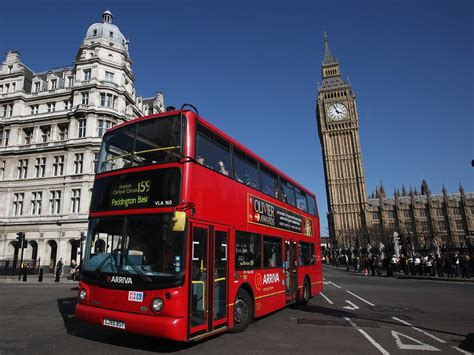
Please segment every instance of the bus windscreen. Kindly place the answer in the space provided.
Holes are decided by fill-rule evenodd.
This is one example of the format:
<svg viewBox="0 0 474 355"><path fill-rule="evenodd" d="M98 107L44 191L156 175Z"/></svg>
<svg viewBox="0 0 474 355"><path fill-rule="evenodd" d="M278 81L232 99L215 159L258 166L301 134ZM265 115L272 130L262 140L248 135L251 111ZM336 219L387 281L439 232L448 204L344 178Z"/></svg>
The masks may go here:
<svg viewBox="0 0 474 355"><path fill-rule="evenodd" d="M104 135L96 173L101 173L124 168L151 164L172 162L180 159L182 150L181 136L182 130L181 123L182 121L179 116L173 116L154 119L149 119L121 127Z"/></svg>

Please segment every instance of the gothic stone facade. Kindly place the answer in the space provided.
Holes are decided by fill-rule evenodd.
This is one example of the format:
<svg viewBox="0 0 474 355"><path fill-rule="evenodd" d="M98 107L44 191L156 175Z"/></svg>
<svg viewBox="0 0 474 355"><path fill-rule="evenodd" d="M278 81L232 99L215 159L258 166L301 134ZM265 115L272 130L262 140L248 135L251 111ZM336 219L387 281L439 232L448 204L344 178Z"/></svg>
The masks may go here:
<svg viewBox="0 0 474 355"><path fill-rule="evenodd" d="M383 186L378 187L375 194L369 199L367 213L371 215L372 224L368 226L369 238L386 241L396 232L406 239L408 237L412 244L407 246L413 250L451 250L465 247L474 244L474 225L473 221L474 213L474 193L466 193L461 185L458 193L450 193L443 187L441 195L432 195L427 183L423 180L420 194L411 188L409 194L404 187L401 192L397 189L394 193L393 198L387 198Z"/></svg>
<svg viewBox="0 0 474 355"><path fill-rule="evenodd" d="M9 51L0 69L0 259L11 260L20 252L16 241L17 232L24 232L28 241L27 247L24 251L24 258L29 262L53 266L60 257L67 266L72 259L78 260L81 244L81 234L86 233L89 203L101 138L106 129L140 115L163 112L163 96L160 92L153 98L143 98L136 95L127 41L117 26L112 23L112 14L107 10L103 15L103 21L90 26L79 49L73 65L41 72L35 72L21 62L19 52Z"/></svg>
<svg viewBox="0 0 474 355"><path fill-rule="evenodd" d="M443 186L443 195L435 196L430 195L426 181L422 186L423 194L419 195L414 190L409 194L396 192L393 199L387 199L382 187L378 189L376 197L369 199L367 195L359 135L358 117L355 96L350 84L342 78L339 62L331 53L326 33L324 35L325 52L322 64L322 82L318 86L316 112L319 136L322 148L328 206L328 221L330 238L337 247L347 247L356 246L359 241L365 244L369 242L384 241L395 232L413 237L414 249L423 249L435 245L448 248L458 248L469 242L473 233L473 194L467 193L461 188L459 194L448 194Z"/></svg>

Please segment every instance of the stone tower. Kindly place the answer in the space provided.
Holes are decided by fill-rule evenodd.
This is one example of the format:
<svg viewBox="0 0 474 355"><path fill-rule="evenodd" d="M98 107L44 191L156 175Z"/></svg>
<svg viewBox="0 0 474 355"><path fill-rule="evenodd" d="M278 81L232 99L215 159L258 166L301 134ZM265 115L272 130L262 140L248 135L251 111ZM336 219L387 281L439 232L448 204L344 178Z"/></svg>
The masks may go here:
<svg viewBox="0 0 474 355"><path fill-rule="evenodd" d="M338 60L334 58L329 47L326 31L324 35L325 52L322 64L322 82L318 87L316 115L320 140L323 156L328 207L328 213L329 233L332 240L337 241L339 247L354 245L360 233L364 231L367 224L365 212L367 204L367 197L365 179L360 145L358 119L355 97L350 84L342 78Z"/></svg>

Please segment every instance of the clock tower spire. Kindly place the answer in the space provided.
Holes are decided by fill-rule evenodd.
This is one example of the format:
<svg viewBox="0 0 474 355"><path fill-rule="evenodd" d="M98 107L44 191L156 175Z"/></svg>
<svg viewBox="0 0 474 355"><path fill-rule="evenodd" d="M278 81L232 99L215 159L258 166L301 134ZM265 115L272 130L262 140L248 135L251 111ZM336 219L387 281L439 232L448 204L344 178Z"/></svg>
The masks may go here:
<svg viewBox="0 0 474 355"><path fill-rule="evenodd" d="M328 219L330 236L333 241L337 241L339 247L355 245L355 242L359 235L367 226L366 217L367 197L359 134L358 117L355 96L349 83L343 80L338 60L333 55L330 49L327 33L325 31L323 36L325 49L321 70L322 82L318 88L316 110L318 130L323 157L328 207Z"/></svg>

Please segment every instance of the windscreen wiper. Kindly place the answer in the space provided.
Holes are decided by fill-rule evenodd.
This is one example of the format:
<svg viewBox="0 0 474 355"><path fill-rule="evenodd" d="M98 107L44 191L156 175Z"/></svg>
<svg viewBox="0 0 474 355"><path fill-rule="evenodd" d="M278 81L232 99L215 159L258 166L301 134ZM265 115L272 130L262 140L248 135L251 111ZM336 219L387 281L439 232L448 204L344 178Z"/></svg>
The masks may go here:
<svg viewBox="0 0 474 355"><path fill-rule="evenodd" d="M137 273L144 281L149 283L152 282L152 279L145 274L130 260L128 256L125 255L126 259L127 259L128 263Z"/></svg>
<svg viewBox="0 0 474 355"><path fill-rule="evenodd" d="M94 271L94 273L96 273L100 271L100 270L109 259L114 255L118 253L121 249L117 248L111 252L96 268Z"/></svg>

